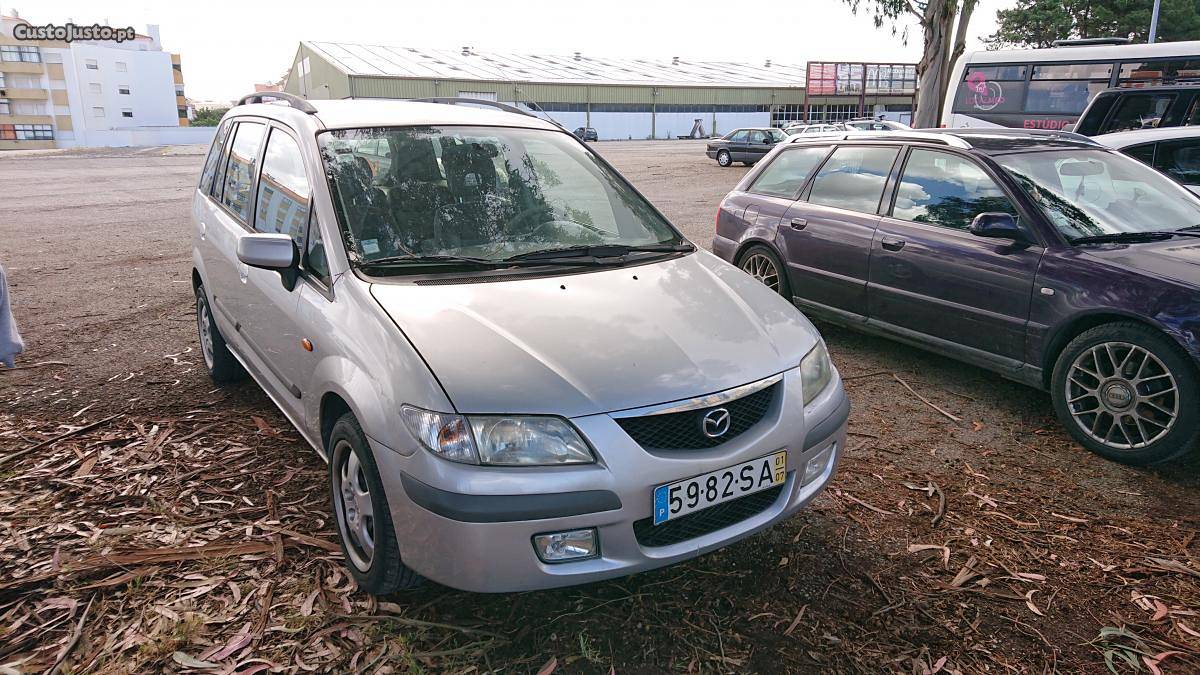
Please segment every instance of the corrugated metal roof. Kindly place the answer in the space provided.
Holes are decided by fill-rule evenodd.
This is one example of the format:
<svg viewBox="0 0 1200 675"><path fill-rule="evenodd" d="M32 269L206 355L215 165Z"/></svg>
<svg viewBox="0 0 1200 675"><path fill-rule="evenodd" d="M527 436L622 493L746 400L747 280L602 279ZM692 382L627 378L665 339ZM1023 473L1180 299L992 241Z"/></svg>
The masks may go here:
<svg viewBox="0 0 1200 675"><path fill-rule="evenodd" d="M618 59L596 57L484 52L461 49L436 49L327 42L305 42L308 47L322 54L332 63L350 75L361 76L450 79L511 82L660 85L667 86L780 87L804 87L806 66L774 63L758 65L717 61Z"/></svg>

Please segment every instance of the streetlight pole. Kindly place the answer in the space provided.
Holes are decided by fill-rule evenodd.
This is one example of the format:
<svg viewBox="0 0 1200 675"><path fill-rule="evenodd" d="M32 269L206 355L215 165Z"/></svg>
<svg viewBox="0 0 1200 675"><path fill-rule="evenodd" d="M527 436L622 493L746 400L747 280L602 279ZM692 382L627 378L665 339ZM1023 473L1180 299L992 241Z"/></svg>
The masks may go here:
<svg viewBox="0 0 1200 675"><path fill-rule="evenodd" d="M1154 0L1149 36L1148 43L1151 44L1155 43L1159 16L1161 0Z"/></svg>

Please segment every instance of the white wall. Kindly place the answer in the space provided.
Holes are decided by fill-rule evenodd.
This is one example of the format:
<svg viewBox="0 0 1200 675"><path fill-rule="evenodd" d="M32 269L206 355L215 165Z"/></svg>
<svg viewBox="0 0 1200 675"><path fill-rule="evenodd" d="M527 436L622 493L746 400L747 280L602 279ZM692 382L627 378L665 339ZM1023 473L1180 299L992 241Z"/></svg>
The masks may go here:
<svg viewBox="0 0 1200 675"><path fill-rule="evenodd" d="M735 129L743 127L770 127L771 117L769 112L748 112L746 113L717 113L715 129L708 129L706 124L706 130L714 136L727 134Z"/></svg>
<svg viewBox="0 0 1200 675"><path fill-rule="evenodd" d="M194 144L211 145L217 127L176 127L139 127L105 130L88 130L85 137L77 132L75 140L58 140L57 145L61 147L134 147L168 145L189 145Z"/></svg>

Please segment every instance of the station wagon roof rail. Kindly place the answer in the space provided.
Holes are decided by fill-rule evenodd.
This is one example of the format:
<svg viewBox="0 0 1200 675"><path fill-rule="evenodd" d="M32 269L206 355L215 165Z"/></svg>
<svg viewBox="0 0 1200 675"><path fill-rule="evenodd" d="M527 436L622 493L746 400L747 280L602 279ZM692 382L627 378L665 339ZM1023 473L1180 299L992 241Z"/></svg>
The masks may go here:
<svg viewBox="0 0 1200 675"><path fill-rule="evenodd" d="M413 102L426 103L434 103L452 105L480 105L497 108L506 112L542 119L532 112L507 104L489 100L464 97L432 97L428 98L413 99Z"/></svg>
<svg viewBox="0 0 1200 675"><path fill-rule="evenodd" d="M318 111L313 105L306 100L290 93L280 92L257 92L242 97L236 104L238 106L249 104L279 102L287 103L291 107L307 114L314 114Z"/></svg>

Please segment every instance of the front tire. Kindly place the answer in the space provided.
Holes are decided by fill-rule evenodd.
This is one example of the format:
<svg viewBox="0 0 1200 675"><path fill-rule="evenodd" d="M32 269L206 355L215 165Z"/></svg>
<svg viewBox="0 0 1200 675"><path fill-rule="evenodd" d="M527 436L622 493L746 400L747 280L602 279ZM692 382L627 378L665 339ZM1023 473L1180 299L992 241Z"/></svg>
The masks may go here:
<svg viewBox="0 0 1200 675"><path fill-rule="evenodd" d="M792 298L790 287L785 268L776 254L766 246L760 245L753 245L745 250L738 259L738 267L772 290L778 293L790 302Z"/></svg>
<svg viewBox="0 0 1200 675"><path fill-rule="evenodd" d="M728 167L732 165L733 161L731 155L727 150L719 150L716 156L716 159L719 166L724 167Z"/></svg>
<svg viewBox="0 0 1200 675"><path fill-rule="evenodd" d="M201 351L205 366L212 380L218 384L236 381L245 377L245 371L229 349L215 322L204 285L200 283L195 289L196 299L196 318Z"/></svg>
<svg viewBox="0 0 1200 675"><path fill-rule="evenodd" d="M331 500L346 565L360 588L371 595L384 596L419 585L421 577L402 562L386 496L376 463L364 433L355 417L348 412L335 423L328 442Z"/></svg>
<svg viewBox="0 0 1200 675"><path fill-rule="evenodd" d="M1052 397L1056 413L1073 438L1086 448L1110 460L1141 466L1167 461L1194 449L1200 439L1200 383L1195 366L1181 348L1160 332L1142 324L1123 322L1099 326L1083 332L1068 344L1056 361L1052 378Z"/></svg>

